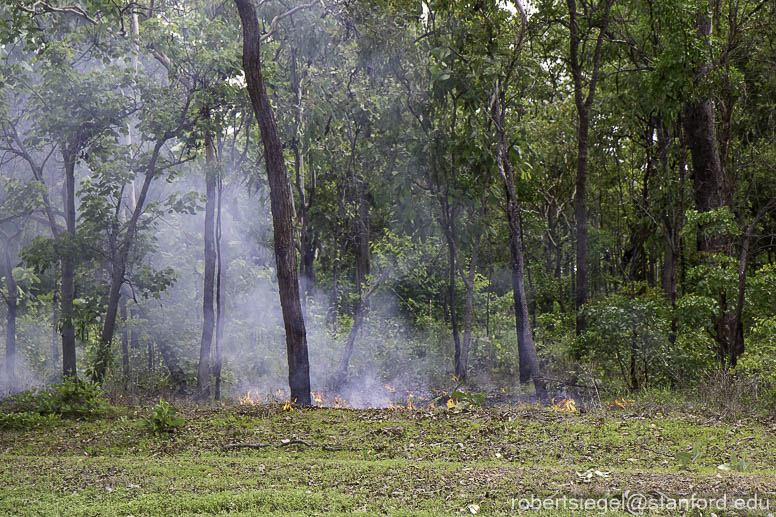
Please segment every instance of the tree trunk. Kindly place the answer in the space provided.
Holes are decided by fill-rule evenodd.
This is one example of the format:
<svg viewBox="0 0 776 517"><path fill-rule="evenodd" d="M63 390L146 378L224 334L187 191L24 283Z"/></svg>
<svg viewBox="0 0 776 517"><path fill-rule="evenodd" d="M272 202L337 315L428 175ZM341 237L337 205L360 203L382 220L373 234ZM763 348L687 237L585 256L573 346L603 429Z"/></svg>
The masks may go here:
<svg viewBox="0 0 776 517"><path fill-rule="evenodd" d="M207 129L205 133L206 165L206 201L204 227L204 278L203 301L203 320L197 381L197 391L194 397L201 400L209 399L210 383L210 377L212 372L211 361L211 349L215 327L214 292L216 261L215 236L215 215L217 176L215 151L212 134Z"/></svg>
<svg viewBox="0 0 776 517"><path fill-rule="evenodd" d="M481 234L479 231L475 237L470 260L468 275L465 275L462 269L460 271L466 287L465 311L464 316L464 328L463 339L461 344L460 365L460 370L463 374L463 377L459 376L458 361L456 361L456 375L462 380L467 378L469 353L471 344L473 312L474 283L476 272L479 250L481 239ZM483 194L483 209L480 213L480 221L484 215L485 201L485 194Z"/></svg>
<svg viewBox="0 0 776 517"><path fill-rule="evenodd" d="M73 305L75 296L75 284L74 280L75 272L74 254L75 228L75 163L77 157L75 153L65 149L62 154L65 172L65 188L64 205L65 211L67 248L61 258L62 277L61 282L61 316L62 322L61 326L63 367L63 377L77 377L75 334Z"/></svg>
<svg viewBox="0 0 776 517"><path fill-rule="evenodd" d="M370 235L369 212L369 204L366 193L366 180L363 178L358 178L358 215L356 235L357 247L357 271L358 283L361 287L366 283L366 279L370 272Z"/></svg>
<svg viewBox="0 0 776 517"><path fill-rule="evenodd" d="M278 134L271 105L265 87L261 69L260 46L260 30L255 10L250 0L235 0L242 23L243 33L243 63L248 91L254 112L259 123L270 189L271 209L273 218L274 244L280 299L285 328L289 371L289 384L292 401L304 406L311 405L309 364L305 325L300 302L293 228L293 206L282 146Z"/></svg>
<svg viewBox="0 0 776 517"><path fill-rule="evenodd" d="M361 286L362 292L356 312L353 325L348 335L342 358L338 367L337 372L330 383L332 389L336 392L340 390L346 381L349 362L353 352L355 340L364 323L369 311L371 296L376 290L387 278L388 271L386 269L371 288L365 294L363 290L366 286Z"/></svg>
<svg viewBox="0 0 776 517"><path fill-rule="evenodd" d="M449 271L448 288L448 296L451 326L452 330L454 345L454 362L455 376L460 380L465 380L466 376L466 368L465 361L462 355L460 336L457 312L457 301L455 285L456 267L456 246L455 244L453 230L448 226L445 230L446 238L448 246ZM452 225L452 221L448 219L447 224Z"/></svg>
<svg viewBox="0 0 776 517"><path fill-rule="evenodd" d="M51 348L51 367L54 374L53 376L55 383L59 378L59 359L60 355L59 346L60 342L59 327L59 298L58 294L59 288L59 268L57 264L55 267L55 276L53 292L52 307Z"/></svg>
<svg viewBox="0 0 776 517"><path fill-rule="evenodd" d="M512 264L512 282L518 347L520 382L527 383L532 377L538 399L543 400L547 398L545 381L541 375L536 349L529 321L528 307L524 283L524 261L522 249L522 233L519 202L516 193L513 169L509 157L506 135L503 126L505 117L499 104L500 98L497 90L496 105L493 110L498 131L497 152L497 165L504 184L507 203L506 209L510 236L510 251Z"/></svg>
<svg viewBox="0 0 776 517"><path fill-rule="evenodd" d="M217 259L216 268L216 314L215 337L215 351L214 358L213 373L215 384L214 396L215 400L221 400L221 382L223 334L223 309L221 293L222 279L222 254L221 245L222 227L221 223L222 207L222 199L223 189L222 180L219 176L217 197L217 206L216 229L216 255Z"/></svg>
<svg viewBox="0 0 776 517"><path fill-rule="evenodd" d="M7 307L6 324L5 365L5 378L11 391L15 391L17 387L16 368L16 327L18 300L18 287L13 274L13 267L10 254L10 243L8 239L5 242L5 250L3 254L7 293L5 299Z"/></svg>
<svg viewBox="0 0 776 517"><path fill-rule="evenodd" d="M166 135L156 142L146 169L145 177L137 203L130 219L127 223L127 228L121 242L114 246L112 265L111 282L108 298L108 303L98 351L98 358L95 367L95 382L102 383L107 369L110 351L114 335L121 290L124 280L130 250L136 236L138 220L144 210L146 197L152 181L156 173L156 166L162 146L170 136Z"/></svg>
<svg viewBox="0 0 776 517"><path fill-rule="evenodd" d="M187 386L185 373L180 365L180 363L176 353L170 346L162 342L157 345L165 365L170 373L170 377L175 388L176 393L183 393ZM151 353L153 349L153 340L150 340L149 349L149 353Z"/></svg>
<svg viewBox="0 0 776 517"><path fill-rule="evenodd" d="M128 319L127 301L125 296L122 296L120 300L120 313L122 321L122 333L121 337L122 359L122 372L126 383L129 375L129 331L127 323Z"/></svg>
<svg viewBox="0 0 776 517"><path fill-rule="evenodd" d="M581 40L577 18L576 0L567 0L569 15L570 45L570 60L576 106L579 118L577 132L577 163L576 190L574 206L577 229L576 249L577 261L575 298L577 311L576 328L577 335L583 332L586 325L582 309L588 298L588 253L587 230L586 190L588 171L588 140L591 108L594 100L599 73L603 40L608 24L612 0L601 0L603 6L599 5L596 10L603 8L603 18L598 27L599 31L593 55L593 69L587 81L588 85L587 96L583 92L583 65L579 47Z"/></svg>

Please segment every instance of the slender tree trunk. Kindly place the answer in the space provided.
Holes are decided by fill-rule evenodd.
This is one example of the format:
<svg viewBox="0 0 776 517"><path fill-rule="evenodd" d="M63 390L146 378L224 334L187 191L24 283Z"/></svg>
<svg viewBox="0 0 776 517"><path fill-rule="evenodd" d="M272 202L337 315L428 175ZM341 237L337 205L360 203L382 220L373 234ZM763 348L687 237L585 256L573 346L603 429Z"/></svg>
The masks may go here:
<svg viewBox="0 0 776 517"><path fill-rule="evenodd" d="M222 263L223 259L221 246L222 228L221 220L222 212L222 202L223 186L221 177L219 176L217 197L218 195L216 226L216 254L217 258L216 269L216 315L215 338L215 348L213 372L215 383L215 389L214 396L215 400L221 400L221 376L223 352L223 308L221 292L222 284Z"/></svg>
<svg viewBox="0 0 776 517"><path fill-rule="evenodd" d="M574 209L577 235L576 242L576 279L575 302L577 310L576 325L577 335L584 331L586 324L582 309L586 302L589 288L588 283L588 253L587 228L586 191L588 168L588 148L589 112L583 109L579 114L579 124L577 134L577 159L576 192L574 200Z"/></svg>
<svg viewBox="0 0 776 517"><path fill-rule="evenodd" d="M449 226L445 229L446 239L448 246L449 273L448 284L448 296L451 326L452 330L454 345L454 362L455 376L460 380L465 380L466 376L466 368L462 354L457 311L457 299L455 286L456 268L456 248L453 231ZM448 219L447 224L453 225L452 221Z"/></svg>
<svg viewBox="0 0 776 517"><path fill-rule="evenodd" d="M575 100L578 116L577 141L577 161L576 192L574 202L574 208L577 227L576 249L577 261L575 298L577 311L576 329L577 335L584 331L586 325L582 309L587 301L589 288L588 283L588 255L586 193L588 170L588 140L591 108L594 100L599 73L603 40L608 24L611 5L613 0L602 0L597 9L603 9L603 17L598 29L599 30L593 54L593 69L587 81L588 85L587 96L583 91L584 80L582 59L580 52L581 37L577 17L576 0L567 0L569 14L570 44L570 58Z"/></svg>
<svg viewBox="0 0 776 517"><path fill-rule="evenodd" d="M204 230L204 257L205 261L204 274L203 305L203 320L197 382L197 391L195 398L203 400L209 398L210 384L210 379L212 371L211 362L211 349L215 327L214 292L216 261L215 230L215 217L217 176L215 151L212 135L208 129L205 133L206 165L206 200Z"/></svg>
<svg viewBox="0 0 776 517"><path fill-rule="evenodd" d="M184 393L187 385L185 373L180 364L180 362L176 352L168 344L161 342L158 347L163 360L170 374L170 377L175 388L176 393ZM149 354L152 354L153 348L153 340L150 340L149 349Z"/></svg>
<svg viewBox="0 0 776 517"><path fill-rule="evenodd" d="M364 285L370 272L370 234L369 211L369 204L366 191L366 180L363 178L358 178L358 215L356 236L357 246L357 275L359 285Z"/></svg>
<svg viewBox="0 0 776 517"><path fill-rule="evenodd" d="M6 283L6 291L5 299L7 307L6 322L5 365L5 378L9 388L13 391L17 388L16 367L16 329L18 298L18 287L13 274L13 267L10 252L10 243L7 239L5 242L5 249L3 254Z"/></svg>
<svg viewBox="0 0 776 517"><path fill-rule="evenodd" d="M250 0L235 0L243 27L243 63L248 91L254 112L259 123L264 149L265 160L270 188L271 208L273 220L275 254L280 298L285 328L289 371L289 383L292 401L304 406L311 405L309 363L305 325L300 301L293 227L293 206L283 153L271 105L265 87L261 69L260 46L260 30L255 10Z"/></svg>
<svg viewBox="0 0 776 517"><path fill-rule="evenodd" d="M129 375L129 339L128 318L127 301L125 296L122 296L120 300L120 313L122 321L122 333L121 337L122 357L122 372L126 383Z"/></svg>
<svg viewBox="0 0 776 517"><path fill-rule="evenodd" d="M461 271L466 287L466 291L463 340L461 344L460 365L460 370L463 374L463 378L459 374L459 369L458 361L456 361L456 375L462 380L467 377L469 358L469 353L471 344L473 312L473 304L476 270L477 266L479 249L481 240L481 233L477 232L473 246L470 261L468 274L463 276L463 271ZM480 220L482 220L482 211L480 214ZM483 213L484 211L484 202L483 204Z"/></svg>
<svg viewBox="0 0 776 517"><path fill-rule="evenodd" d="M537 397L542 400L546 399L546 384L540 372L538 358L530 324L527 300L524 284L524 260L522 248L522 235L520 209L515 187L514 172L509 157L506 135L503 126L505 118L500 106L500 93L497 89L496 102L493 111L498 132L497 150L497 165L504 184L507 203L507 215L510 237L510 251L512 262L512 279L519 361L520 383L526 383L533 377Z"/></svg>
<svg viewBox="0 0 776 517"><path fill-rule="evenodd" d="M63 363L63 377L77 377L75 334L73 305L75 296L75 271L74 256L75 226L75 163L77 157L75 153L66 150L62 152L65 170L65 191L64 202L66 226L66 237L68 241L67 249L61 258L61 269L62 273L61 286L61 315L62 321L61 328Z"/></svg>
<svg viewBox="0 0 776 517"><path fill-rule="evenodd" d="M152 181L156 173L156 166L162 146L170 136L166 135L156 142L147 165L144 181L133 213L127 224L126 232L114 248L110 286L104 324L102 329L97 362L95 369L95 382L102 383L107 369L115 328L121 291L124 280L130 249L136 237L138 221L145 207L145 200Z"/></svg>
<svg viewBox="0 0 776 517"><path fill-rule="evenodd" d="M59 265L55 265L55 277L53 293L52 308L51 346L51 366L54 373L54 379L58 381L59 375L59 364L60 352L59 348L60 344L59 325Z"/></svg>
<svg viewBox="0 0 776 517"><path fill-rule="evenodd" d="M348 335L342 358L338 367L337 372L330 383L335 392L340 390L347 380L347 372L354 348L355 340L369 312L371 296L376 290L387 278L388 274L386 269L371 288L365 292L362 290L367 286L361 286L362 292L356 312L353 325Z"/></svg>

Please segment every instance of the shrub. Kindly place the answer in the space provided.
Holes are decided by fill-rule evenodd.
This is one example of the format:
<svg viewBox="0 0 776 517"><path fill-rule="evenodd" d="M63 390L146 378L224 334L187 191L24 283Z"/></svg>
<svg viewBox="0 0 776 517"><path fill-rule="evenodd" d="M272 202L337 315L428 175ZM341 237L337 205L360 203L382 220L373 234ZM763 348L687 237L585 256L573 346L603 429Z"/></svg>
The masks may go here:
<svg viewBox="0 0 776 517"><path fill-rule="evenodd" d="M154 434L168 433L173 432L176 428L181 426L184 422L184 418L176 416L178 410L162 398L153 408L149 416L143 419L143 426L150 432Z"/></svg>
<svg viewBox="0 0 776 517"><path fill-rule="evenodd" d="M60 420L59 415L52 414L50 415L43 415L33 412L17 412L13 413L0 413L0 431L13 430L26 430L38 426L46 426L54 424Z"/></svg>
<svg viewBox="0 0 776 517"><path fill-rule="evenodd" d="M22 392L9 398L8 407L12 413L36 413L40 415L59 415L64 417L79 418L98 416L104 412L106 405L101 388L98 384L82 380L75 377L68 377L61 383L52 385L47 388L36 393L31 391Z"/></svg>

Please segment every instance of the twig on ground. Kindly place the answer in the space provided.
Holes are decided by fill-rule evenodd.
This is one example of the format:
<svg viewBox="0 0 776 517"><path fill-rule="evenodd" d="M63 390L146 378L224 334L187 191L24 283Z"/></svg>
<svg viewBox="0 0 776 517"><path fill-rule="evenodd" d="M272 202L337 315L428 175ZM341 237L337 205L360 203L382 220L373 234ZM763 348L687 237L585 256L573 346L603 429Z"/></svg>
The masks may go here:
<svg viewBox="0 0 776 517"><path fill-rule="evenodd" d="M222 446L221 449L223 451L246 448L253 449L258 449L272 447L280 448L292 445L304 445L310 448L315 448L316 446L306 440L300 439L294 439L292 440L282 441L278 444L264 443L232 443ZM358 451L363 449L357 448L328 446L324 445L319 447L325 451Z"/></svg>

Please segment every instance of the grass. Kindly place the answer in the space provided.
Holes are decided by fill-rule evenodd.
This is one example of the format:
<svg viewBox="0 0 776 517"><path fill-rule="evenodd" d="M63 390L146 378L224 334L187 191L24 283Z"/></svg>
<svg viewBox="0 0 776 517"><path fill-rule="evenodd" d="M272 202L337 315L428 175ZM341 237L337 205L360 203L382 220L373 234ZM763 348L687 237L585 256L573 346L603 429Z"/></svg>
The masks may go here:
<svg viewBox="0 0 776 517"><path fill-rule="evenodd" d="M172 434L152 435L139 425L147 409L122 408L111 417L92 421L48 420L27 431L0 431L0 515L134 515L308 515L362 512L369 514L411 515L470 514L580 515L603 514L601 507L583 511L520 511L520 498L617 498L637 492L655 497L732 497L770 499L771 508L776 508L776 421L766 418L734 419L638 404L574 414L533 407L504 407L464 410L356 410L312 408L283 411L282 404L183 409L186 424ZM721 471L717 466L730 461L732 452L746 460L746 471ZM271 443L272 447L223 451L221 446L235 442ZM702 452L696 461L681 463L675 453L692 451L694 447ZM716 515L768 515L767 511L716 511ZM662 515L709 515L708 511L680 512L668 508ZM310 446L300 443L283 445L283 440L305 440ZM620 510L607 515L629 515Z"/></svg>

